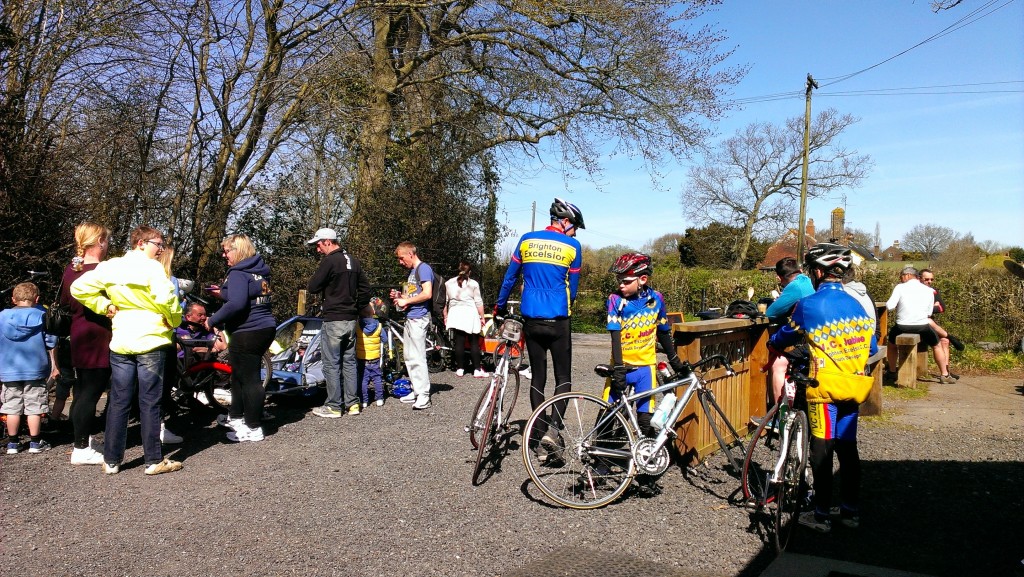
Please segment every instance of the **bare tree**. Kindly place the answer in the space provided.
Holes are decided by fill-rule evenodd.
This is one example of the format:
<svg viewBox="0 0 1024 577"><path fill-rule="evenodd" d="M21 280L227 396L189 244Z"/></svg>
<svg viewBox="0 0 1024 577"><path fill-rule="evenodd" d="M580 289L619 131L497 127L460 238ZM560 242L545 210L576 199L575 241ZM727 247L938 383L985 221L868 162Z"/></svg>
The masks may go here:
<svg viewBox="0 0 1024 577"><path fill-rule="evenodd" d="M688 182L682 194L684 213L699 223L720 222L739 227L742 231L732 265L735 270L741 268L753 237L766 235L773 229L794 221L794 204L800 193L803 146L803 117L793 117L782 127L768 123L753 123L726 140L704 157L703 164L690 168ZM850 115L841 115L834 109L827 109L818 114L811 126L807 192L808 198L815 198L838 188L857 186L871 168L870 157L842 148L838 140L843 131L858 120Z"/></svg>
<svg viewBox="0 0 1024 577"><path fill-rule="evenodd" d="M904 235L902 246L906 251L920 252L925 259L933 259L939 254L946 250L951 243L960 237L953 229L933 224L920 224L915 226ZM970 242L973 246L973 237Z"/></svg>

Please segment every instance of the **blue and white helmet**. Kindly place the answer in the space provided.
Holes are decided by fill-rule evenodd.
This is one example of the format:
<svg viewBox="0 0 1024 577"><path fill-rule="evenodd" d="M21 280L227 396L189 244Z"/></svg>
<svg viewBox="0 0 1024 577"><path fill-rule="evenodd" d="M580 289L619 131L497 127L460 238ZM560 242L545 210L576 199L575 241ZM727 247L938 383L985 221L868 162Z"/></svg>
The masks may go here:
<svg viewBox="0 0 1024 577"><path fill-rule="evenodd" d="M395 380L391 387L393 396L398 397L403 397L413 393L411 380L405 378L400 378Z"/></svg>

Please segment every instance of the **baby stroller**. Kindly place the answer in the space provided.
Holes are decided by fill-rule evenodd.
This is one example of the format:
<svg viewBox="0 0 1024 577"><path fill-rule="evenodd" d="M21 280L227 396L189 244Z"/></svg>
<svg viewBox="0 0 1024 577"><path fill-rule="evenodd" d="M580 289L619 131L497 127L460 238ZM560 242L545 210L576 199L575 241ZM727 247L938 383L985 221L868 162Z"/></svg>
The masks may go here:
<svg viewBox="0 0 1024 577"><path fill-rule="evenodd" d="M308 316L295 316L280 324L277 328L276 336L270 348L272 373L266 388L267 395L314 396L325 384L320 348L320 340L323 318Z"/></svg>

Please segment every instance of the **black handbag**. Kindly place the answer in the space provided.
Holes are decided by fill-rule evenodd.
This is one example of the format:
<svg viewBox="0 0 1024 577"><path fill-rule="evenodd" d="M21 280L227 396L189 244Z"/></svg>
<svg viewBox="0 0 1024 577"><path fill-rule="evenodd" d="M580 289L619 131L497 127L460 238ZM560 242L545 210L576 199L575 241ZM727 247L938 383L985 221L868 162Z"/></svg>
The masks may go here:
<svg viewBox="0 0 1024 577"><path fill-rule="evenodd" d="M70 306L61 303L60 299L63 283L58 288L57 295L54 301L47 309L45 320L45 333L59 337L66 337L70 336L73 314Z"/></svg>

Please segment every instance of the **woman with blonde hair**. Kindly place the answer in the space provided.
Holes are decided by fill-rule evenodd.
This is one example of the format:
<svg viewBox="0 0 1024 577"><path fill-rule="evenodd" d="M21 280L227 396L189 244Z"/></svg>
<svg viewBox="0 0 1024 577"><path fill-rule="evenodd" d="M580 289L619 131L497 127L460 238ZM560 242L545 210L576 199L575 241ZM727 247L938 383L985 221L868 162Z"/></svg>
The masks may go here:
<svg viewBox="0 0 1024 577"><path fill-rule="evenodd" d="M265 394L260 373L262 358L272 343L275 335L276 323L271 310L270 269L247 236L239 234L226 236L221 244L223 255L229 268L219 293L225 304L206 322L206 328L225 328L229 334L228 354L231 367L231 405L226 419L219 418L218 423L232 430L226 435L231 442L259 442L264 438L261 424Z"/></svg>
<svg viewBox="0 0 1024 577"><path fill-rule="evenodd" d="M90 222L84 222L75 228L76 255L63 273L60 295L60 302L72 310L72 320L70 333L71 361L77 377L73 385L73 398L69 413L73 428L73 449L70 462L75 465L98 465L103 463L102 446L91 442L91 435L101 431L100 421L95 416L100 397L109 385L111 371L110 367L109 346L111 335L111 321L107 317L93 312L71 297L70 290L71 284L86 272L94 269L106 257L111 233L106 227Z"/></svg>

